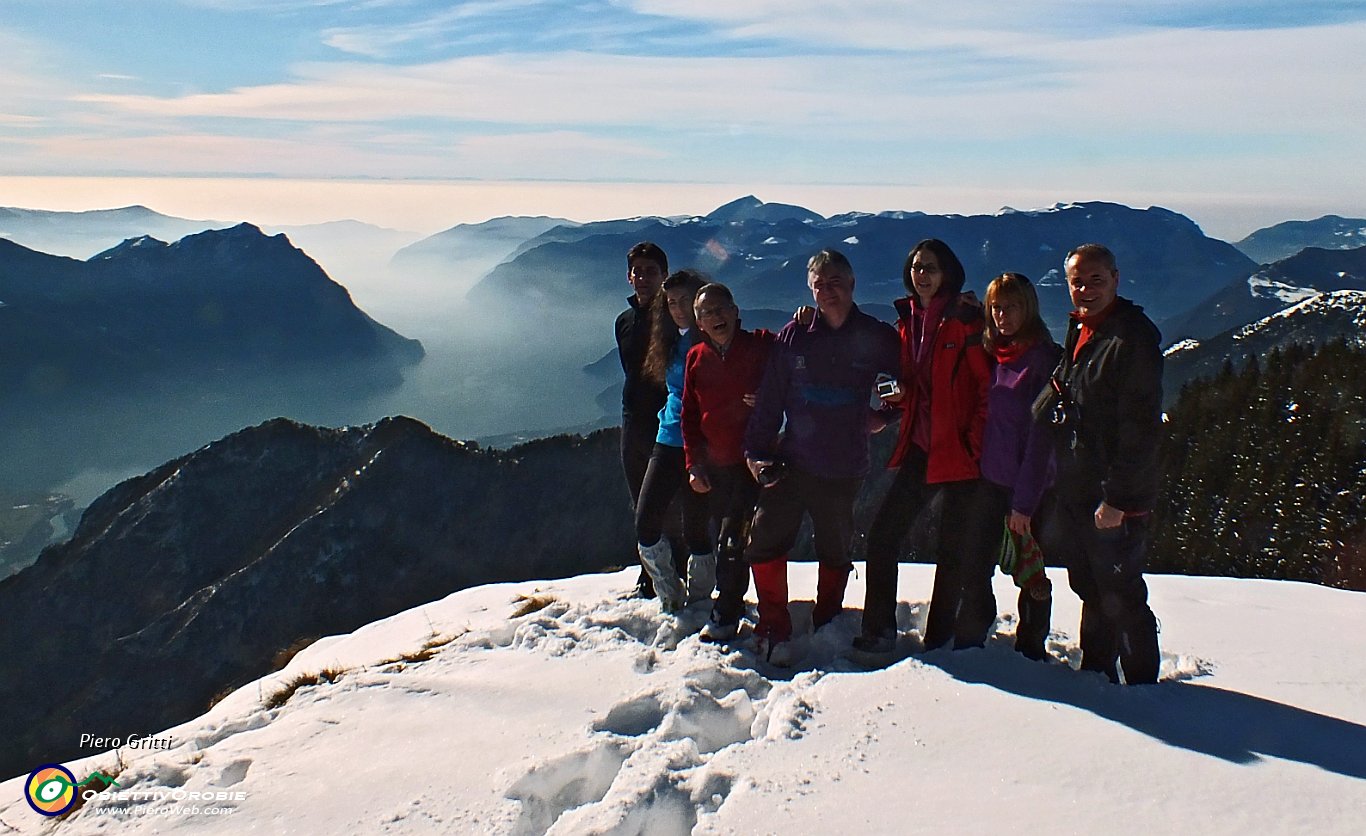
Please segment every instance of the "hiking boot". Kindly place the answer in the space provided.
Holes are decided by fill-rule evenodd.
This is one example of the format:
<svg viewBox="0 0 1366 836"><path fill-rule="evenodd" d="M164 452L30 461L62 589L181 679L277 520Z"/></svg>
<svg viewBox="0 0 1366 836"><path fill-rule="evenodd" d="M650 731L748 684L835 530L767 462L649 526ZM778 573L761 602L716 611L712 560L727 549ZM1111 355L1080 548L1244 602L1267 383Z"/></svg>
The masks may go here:
<svg viewBox="0 0 1366 836"><path fill-rule="evenodd" d="M783 668L790 668L794 660L790 641L784 640L775 640L771 638L761 636L756 639L756 655L762 660L776 667Z"/></svg>
<svg viewBox="0 0 1366 836"><path fill-rule="evenodd" d="M853 638L852 645L855 650L861 653L876 655L889 655L895 652L896 638L892 635L860 635Z"/></svg>
<svg viewBox="0 0 1366 836"><path fill-rule="evenodd" d="M654 599L656 596L652 582L646 569L641 565L637 581L631 593L631 597L646 599Z"/></svg>
<svg viewBox="0 0 1366 836"><path fill-rule="evenodd" d="M1015 649L1027 658L1034 660L1043 660L1047 658L1045 644L1050 628L1051 606L1051 586L1046 577L1041 577L1043 582L1030 584L1020 590L1018 606L1020 616L1016 632Z"/></svg>
<svg viewBox="0 0 1366 836"><path fill-rule="evenodd" d="M690 555L687 566L687 600L689 604L710 600L716 585L717 565L717 559L714 553Z"/></svg>
<svg viewBox="0 0 1366 836"><path fill-rule="evenodd" d="M662 610L666 613L675 613L683 609L685 604L683 587L677 575L668 541L663 539L650 546L639 545L639 553L642 562L649 574L660 601Z"/></svg>
<svg viewBox="0 0 1366 836"><path fill-rule="evenodd" d="M1158 643L1156 618L1145 605L1142 609L1133 615L1119 636L1119 666L1123 673L1125 684L1132 685L1157 683L1160 671L1160 653Z"/></svg>
<svg viewBox="0 0 1366 836"><path fill-rule="evenodd" d="M702 629L699 636L701 641L709 643L722 643L734 640L738 634L740 625L738 621L732 622L720 622L710 618L707 623Z"/></svg>

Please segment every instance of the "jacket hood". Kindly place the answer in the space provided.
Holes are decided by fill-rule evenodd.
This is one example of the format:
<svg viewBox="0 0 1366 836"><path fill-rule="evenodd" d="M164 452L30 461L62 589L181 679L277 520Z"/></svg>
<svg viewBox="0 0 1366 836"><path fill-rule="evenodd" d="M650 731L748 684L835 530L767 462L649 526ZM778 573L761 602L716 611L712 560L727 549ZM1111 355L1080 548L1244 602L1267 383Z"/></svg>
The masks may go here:
<svg viewBox="0 0 1366 836"><path fill-rule="evenodd" d="M981 305L968 303L966 296L975 302L976 297L971 294L964 294L960 292L956 292L944 309L943 320L954 319L967 323L984 318L985 314ZM893 304L900 318L908 322L913 315L913 301L910 295L894 300Z"/></svg>

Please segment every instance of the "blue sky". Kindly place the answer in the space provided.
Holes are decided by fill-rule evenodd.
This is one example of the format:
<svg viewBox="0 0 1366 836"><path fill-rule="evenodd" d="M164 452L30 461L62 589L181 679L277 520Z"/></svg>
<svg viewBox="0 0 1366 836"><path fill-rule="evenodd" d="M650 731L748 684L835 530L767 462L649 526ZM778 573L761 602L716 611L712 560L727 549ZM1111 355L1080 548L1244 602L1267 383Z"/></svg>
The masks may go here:
<svg viewBox="0 0 1366 836"><path fill-rule="evenodd" d="M0 8L0 176L175 177L626 182L791 188L875 187L977 195L997 205L1079 199L1234 206L1366 213L1366 169L1359 151L1366 115L1366 2L1036 2L928 3L857 0L836 4L814 0L483 0L439 3L422 0L2 0ZM900 205L843 208L950 208Z"/></svg>

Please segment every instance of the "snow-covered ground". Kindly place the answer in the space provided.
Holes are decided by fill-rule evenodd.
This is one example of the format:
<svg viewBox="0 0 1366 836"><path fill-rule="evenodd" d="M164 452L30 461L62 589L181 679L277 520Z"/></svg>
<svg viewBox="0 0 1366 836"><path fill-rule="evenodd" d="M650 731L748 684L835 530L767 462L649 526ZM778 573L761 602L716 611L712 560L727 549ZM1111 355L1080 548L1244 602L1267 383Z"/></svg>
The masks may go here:
<svg viewBox="0 0 1366 836"><path fill-rule="evenodd" d="M237 690L202 717L157 736L172 739L169 751L123 750L67 764L79 781L98 770L115 774L120 787L94 797L60 823L37 815L24 802L24 776L0 784L0 833L270 833L749 834L963 832L1024 833L1361 833L1366 815L1366 595L1294 583L1158 576L1151 579L1153 605L1162 622L1163 680L1157 687L1122 688L1074 670L1079 604L1056 569L1052 663L1031 663L1010 650L1015 592L1003 575L995 585L1003 616L987 649L917 653L933 567L903 566L900 661L882 670L863 671L843 655L861 614L851 609L816 636L809 635L809 601L792 604L804 658L792 672L760 665L743 642L727 649L699 643L700 611L670 627L651 602L625 598L635 572L475 588L311 646L279 673ZM326 671L340 678L300 688L277 708L265 704L299 676ZM815 590L813 566L792 566L792 589L798 598ZM862 602L862 582L853 580L848 602Z"/></svg>

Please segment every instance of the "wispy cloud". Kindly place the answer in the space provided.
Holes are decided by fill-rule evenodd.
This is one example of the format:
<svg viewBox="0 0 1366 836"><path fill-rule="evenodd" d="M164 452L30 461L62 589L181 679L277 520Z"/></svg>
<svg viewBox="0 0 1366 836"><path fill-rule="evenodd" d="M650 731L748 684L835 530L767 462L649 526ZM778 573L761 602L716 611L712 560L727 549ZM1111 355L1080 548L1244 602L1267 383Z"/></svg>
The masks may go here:
<svg viewBox="0 0 1366 836"><path fill-rule="evenodd" d="M354 7L363 8L379 6L408 5L412 0L341 0L175 0L181 4L189 7L239 12L273 12L278 13L305 10L344 7Z"/></svg>
<svg viewBox="0 0 1366 836"><path fill-rule="evenodd" d="M653 0L620 0L639 13L703 23L733 39L775 38L820 52L831 47L898 50L953 45L985 48L1026 39L1102 39L1154 29L1286 29L1366 21L1366 4L1357 0L1306 0L1290 4L1276 0L1120 0L1097 4L1080 4L1072 0L1037 0L1027 3L992 0L969 3L907 3L896 0L847 0L835 6L820 0Z"/></svg>
<svg viewBox="0 0 1366 836"><path fill-rule="evenodd" d="M1049 41L1018 45L984 63L967 54L852 55L837 62L790 57L680 59L583 53L479 56L408 67L347 63L306 65L291 82L242 88L225 93L165 97L107 94L81 96L81 102L145 116L387 123L421 118L508 125L573 126L612 130L636 126L687 131L739 128L762 131L814 129L843 134L982 136L1007 126L1014 131L1051 131L1072 109L1083 108L1105 123L1074 120L1068 131L1095 134L1165 131L1226 133L1231 126L1280 132L1333 130L1360 119L1352 105L1366 105L1366 92L1343 66L1363 66L1359 45L1366 42L1366 24L1282 32L1163 30L1063 45Z"/></svg>
<svg viewBox="0 0 1366 836"><path fill-rule="evenodd" d="M418 58L430 60L460 56L518 53L595 52L673 54L670 44L687 49L690 55L705 54L710 28L696 22L635 13L610 0L579 0L571 5L560 0L471 0L454 4L438 4L432 9L411 9L405 15L366 15L342 25L326 27L321 34L326 44L336 50L377 60L392 60L411 65Z"/></svg>
<svg viewBox="0 0 1366 836"><path fill-rule="evenodd" d="M527 25L508 27L510 23L527 24L529 11L555 6L545 0L477 0L435 10L411 18L379 21L358 25L328 28L322 33L325 44L343 52L379 59L390 58L416 47L428 49L459 44L491 43L496 40L528 33Z"/></svg>
<svg viewBox="0 0 1366 836"><path fill-rule="evenodd" d="M40 117L31 116L19 114L9 114L0 112L0 125L13 128L36 128L45 124L45 120Z"/></svg>
<svg viewBox="0 0 1366 836"><path fill-rule="evenodd" d="M8 127L0 171L44 170L273 173L286 176L481 177L915 185L919 187L1062 193L1062 197L1169 191L1209 193L1244 188L1250 177L1269 188L1366 193L1366 177L1355 144L1366 124L1366 3L1295 3L1293 16L1266 2L1120 2L1086 6L1074 2L909 4L896 0L853 0L835 5L815 0L506 0L360 0L350 1L178 0L216 10L231 31L252 34L241 20L272 22L258 67L247 52L219 58L229 72L203 65L192 90L127 57L144 53L130 47L116 64L98 54L77 72L61 75L52 60L10 55L0 31L0 118Z"/></svg>

